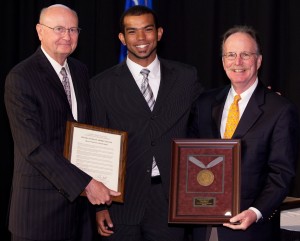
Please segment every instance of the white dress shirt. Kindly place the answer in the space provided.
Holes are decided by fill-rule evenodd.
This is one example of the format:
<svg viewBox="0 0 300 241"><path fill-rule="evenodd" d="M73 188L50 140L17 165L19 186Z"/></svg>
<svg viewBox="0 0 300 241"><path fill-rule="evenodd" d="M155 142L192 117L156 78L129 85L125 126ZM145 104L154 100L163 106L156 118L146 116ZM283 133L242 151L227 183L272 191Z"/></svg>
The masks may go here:
<svg viewBox="0 0 300 241"><path fill-rule="evenodd" d="M46 53L46 51L41 47L42 50L46 57L49 61L59 77L62 83L63 79L63 77L60 73L62 67L65 67L68 77L70 85L71 93L72 109L72 113L75 120L78 120L77 107L77 102L74 88L72 78L68 65L66 60L63 66L62 66L58 63Z"/></svg>

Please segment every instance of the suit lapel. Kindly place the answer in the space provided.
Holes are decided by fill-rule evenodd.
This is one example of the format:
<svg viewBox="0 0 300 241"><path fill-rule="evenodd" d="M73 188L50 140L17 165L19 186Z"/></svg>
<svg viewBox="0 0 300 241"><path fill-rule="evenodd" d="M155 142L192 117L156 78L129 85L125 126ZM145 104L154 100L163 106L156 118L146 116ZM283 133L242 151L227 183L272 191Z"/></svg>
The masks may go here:
<svg viewBox="0 0 300 241"><path fill-rule="evenodd" d="M221 92L216 95L216 100L212 107L212 117L214 124L212 128L213 128L214 136L218 137L216 138L221 138L220 131L220 129L222 117L224 106L227 96L228 92L230 88L230 85L229 85L225 87L227 88L222 89Z"/></svg>
<svg viewBox="0 0 300 241"><path fill-rule="evenodd" d="M42 51L40 47L36 52L36 57L38 65L38 70L40 74L41 78L42 81L46 81L49 85L53 87L56 90L52 93L56 93L63 99L61 100L65 102L67 108L66 108L69 112L70 116L73 118L72 112L69 105L64 89L60 80L57 74L51 64L46 57ZM46 87L46 91L52 91Z"/></svg>
<svg viewBox="0 0 300 241"><path fill-rule="evenodd" d="M240 120L236 130L232 138L242 138L254 124L257 120L262 114L263 113L261 109L260 110L260 106L264 104L264 98L265 94L263 85L260 82L257 87L253 93Z"/></svg>
<svg viewBox="0 0 300 241"><path fill-rule="evenodd" d="M161 76L160 86L159 89L155 105L153 111L154 112L160 109L165 104L169 94L172 89L173 86L176 81L177 78L174 70L167 67L163 60L160 60Z"/></svg>
<svg viewBox="0 0 300 241"><path fill-rule="evenodd" d="M41 74L43 77L42 79L46 81L52 86L68 105L69 105L68 102L64 89L58 76L51 64L46 57L40 48L36 51L37 60L39 64L39 70Z"/></svg>
<svg viewBox="0 0 300 241"><path fill-rule="evenodd" d="M263 85L259 82L257 87L251 97L243 114L241 118L234 134L232 137L233 139L237 138L238 139L243 137L253 125L261 115L262 113L260 106L264 104L264 98L265 94ZM228 92L231 86L229 85L224 89L216 96L216 100L212 108L212 118L214 122L213 130L220 139L220 128L222 116L223 111Z"/></svg>
<svg viewBox="0 0 300 241"><path fill-rule="evenodd" d="M145 110L151 115L151 111L145 99L135 81L127 66L125 61L118 66L115 72L116 82L120 87L123 91L123 93L127 93L131 96L128 98L132 98L139 107ZM175 71L167 67L164 61L160 61L161 65L161 80L159 89L155 104L154 106L153 113L157 112L166 102L167 97L168 99L168 94L172 89L173 86L176 81L176 75Z"/></svg>
<svg viewBox="0 0 300 241"><path fill-rule="evenodd" d="M86 89L84 85L83 87L83 81L88 81L88 77L87 75L86 80L79 78L84 78L86 77L82 73L78 73L78 68L76 68L76 64L73 62L71 58L68 58L68 64L72 78L72 81L76 98L77 104L77 118L79 122L84 121L86 121L87 117L87 106L85 105L90 105L90 103L87 103L87 99L86 97L89 93L85 91Z"/></svg>
<svg viewBox="0 0 300 241"><path fill-rule="evenodd" d="M140 110L144 110L148 113L152 113L142 93L141 92L139 87L133 77L127 65L126 66L126 61L124 61L118 65L112 77L112 81L123 91L119 92L123 94L121 95L127 95L127 99L130 100L131 105L133 105Z"/></svg>

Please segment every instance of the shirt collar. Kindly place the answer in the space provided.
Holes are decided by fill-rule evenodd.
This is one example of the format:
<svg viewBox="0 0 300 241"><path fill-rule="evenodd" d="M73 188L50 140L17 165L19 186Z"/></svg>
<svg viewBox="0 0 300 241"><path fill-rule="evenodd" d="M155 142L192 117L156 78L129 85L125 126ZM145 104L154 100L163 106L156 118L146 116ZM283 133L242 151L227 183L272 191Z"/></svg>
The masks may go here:
<svg viewBox="0 0 300 241"><path fill-rule="evenodd" d="M142 66L134 62L127 57L126 62L127 65L135 80L136 79L139 77L141 69L147 69L150 71L149 76L149 78L154 78L160 74L160 60L159 62L157 55L153 62L149 65L145 67Z"/></svg>
<svg viewBox="0 0 300 241"><path fill-rule="evenodd" d="M41 50L42 50L46 57L49 61L56 72L60 77L60 72L62 68L62 67L66 67L65 68L68 74L70 74L70 72L67 62L67 60L65 61L63 66L62 66L58 63L49 55L47 53L43 48L41 45Z"/></svg>
<svg viewBox="0 0 300 241"><path fill-rule="evenodd" d="M255 81L247 90L240 94L241 98L242 99L246 99L250 98L258 84L258 79L257 77ZM232 97L233 99L236 94L237 96L237 94L234 89L232 85L230 91L229 95L230 94Z"/></svg>

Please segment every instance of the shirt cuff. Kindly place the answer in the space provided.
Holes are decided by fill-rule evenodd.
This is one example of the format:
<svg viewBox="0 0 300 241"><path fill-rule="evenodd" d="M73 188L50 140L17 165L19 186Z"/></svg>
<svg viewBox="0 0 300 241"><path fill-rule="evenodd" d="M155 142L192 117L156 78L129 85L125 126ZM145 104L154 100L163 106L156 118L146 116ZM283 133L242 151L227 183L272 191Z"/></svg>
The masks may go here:
<svg viewBox="0 0 300 241"><path fill-rule="evenodd" d="M253 207L249 207L249 209L255 212L257 218L256 221L257 223L262 217L262 216L261 212L257 209Z"/></svg>

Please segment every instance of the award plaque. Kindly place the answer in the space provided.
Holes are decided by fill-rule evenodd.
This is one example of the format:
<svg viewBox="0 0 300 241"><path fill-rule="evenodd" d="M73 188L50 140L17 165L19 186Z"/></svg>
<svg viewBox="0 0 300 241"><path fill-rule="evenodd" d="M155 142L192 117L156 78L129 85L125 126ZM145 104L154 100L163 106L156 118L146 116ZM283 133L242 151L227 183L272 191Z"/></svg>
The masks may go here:
<svg viewBox="0 0 300 241"><path fill-rule="evenodd" d="M127 153L127 142L128 136L126 132L84 124L67 121L66 134L64 150L64 156L73 164L97 180L101 182L110 189L116 191L121 192L121 195L116 197L112 197L112 201L123 203L124 201L124 189ZM84 192L82 195L86 195Z"/></svg>
<svg viewBox="0 0 300 241"><path fill-rule="evenodd" d="M169 223L218 224L229 222L230 218L238 214L240 210L240 161L241 157L240 144L240 140L234 139L174 139L172 145L172 159L169 213Z"/></svg>

